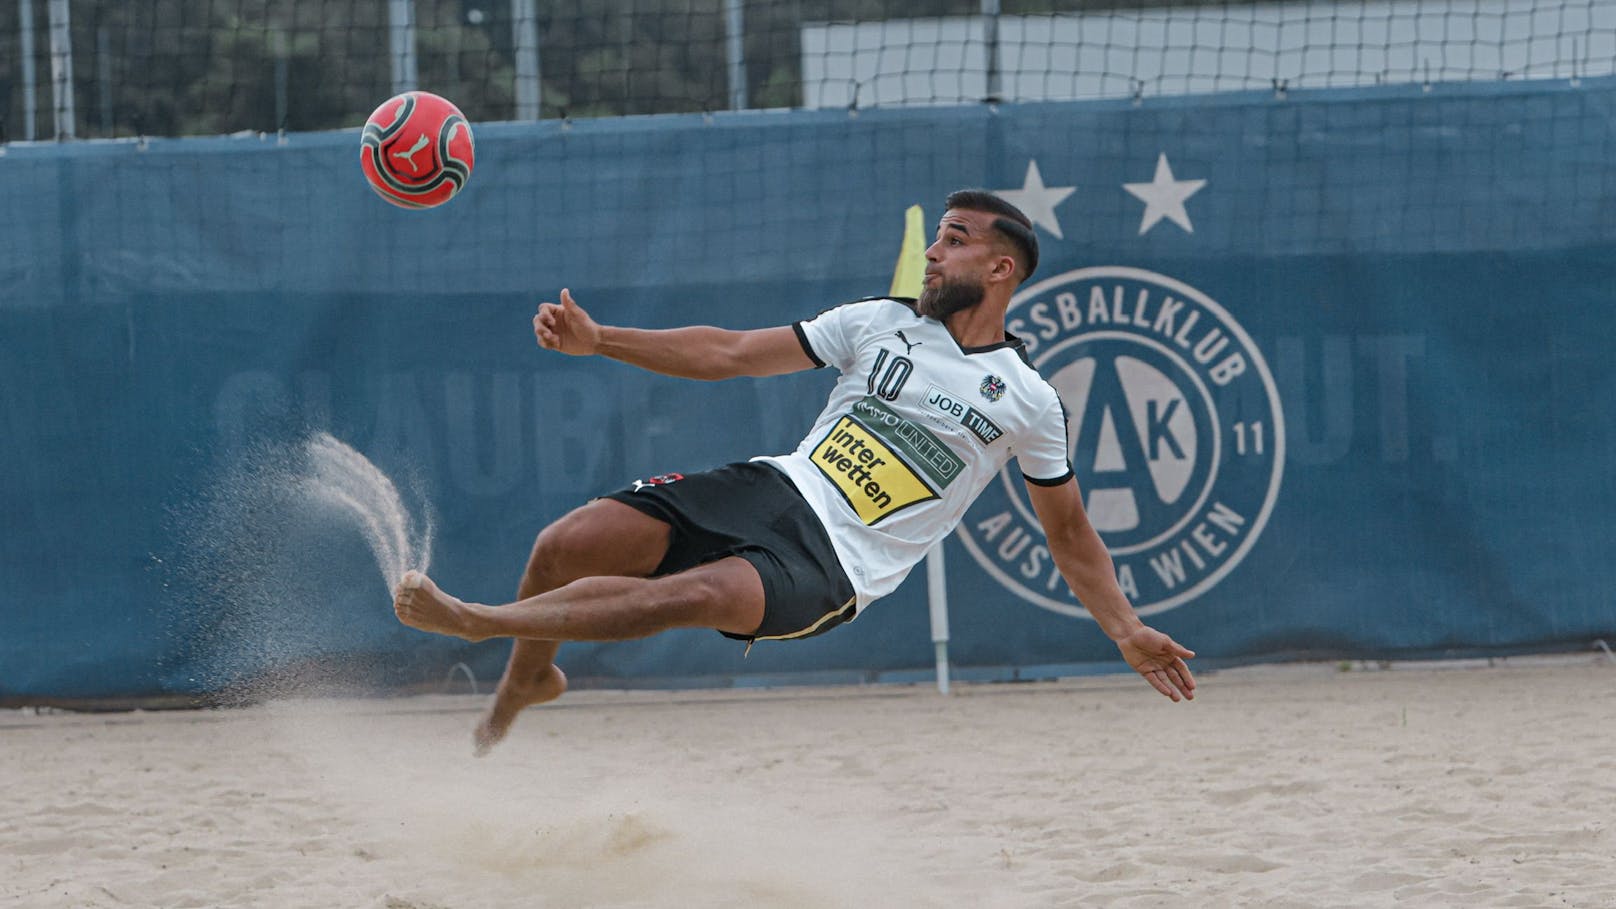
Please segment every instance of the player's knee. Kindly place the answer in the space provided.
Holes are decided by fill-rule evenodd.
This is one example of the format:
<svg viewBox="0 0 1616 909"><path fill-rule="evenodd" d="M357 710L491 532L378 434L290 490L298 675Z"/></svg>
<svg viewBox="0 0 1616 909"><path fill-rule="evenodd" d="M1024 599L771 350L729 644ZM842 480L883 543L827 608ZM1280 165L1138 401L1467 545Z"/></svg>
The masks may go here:
<svg viewBox="0 0 1616 909"><path fill-rule="evenodd" d="M542 530L536 538L523 579L521 596L525 597L556 588L581 578L596 576L647 577L654 573L667 551L669 528L666 523L610 500L596 500L569 513Z"/></svg>
<svg viewBox="0 0 1616 909"><path fill-rule="evenodd" d="M580 577L579 566L587 563L591 544L589 535L580 532L577 522L564 517L543 529L536 537L522 581L523 596L529 596L561 586Z"/></svg>

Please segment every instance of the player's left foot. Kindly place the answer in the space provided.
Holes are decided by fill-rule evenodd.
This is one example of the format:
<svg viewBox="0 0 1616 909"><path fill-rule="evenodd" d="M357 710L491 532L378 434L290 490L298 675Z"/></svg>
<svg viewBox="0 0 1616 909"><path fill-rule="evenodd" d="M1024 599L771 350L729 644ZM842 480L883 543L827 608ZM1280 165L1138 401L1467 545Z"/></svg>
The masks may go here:
<svg viewBox="0 0 1616 909"><path fill-rule="evenodd" d="M560 668L552 664L528 677L513 675L509 666L498 687L494 701L474 731L474 752L478 757L486 756L507 734L518 713L527 707L556 699L567 690L567 678Z"/></svg>
<svg viewBox="0 0 1616 909"><path fill-rule="evenodd" d="M474 617L472 606L445 593L421 571L407 571L395 591L394 606L395 614L402 623L419 630L476 641L485 639L487 635L478 634L473 630Z"/></svg>

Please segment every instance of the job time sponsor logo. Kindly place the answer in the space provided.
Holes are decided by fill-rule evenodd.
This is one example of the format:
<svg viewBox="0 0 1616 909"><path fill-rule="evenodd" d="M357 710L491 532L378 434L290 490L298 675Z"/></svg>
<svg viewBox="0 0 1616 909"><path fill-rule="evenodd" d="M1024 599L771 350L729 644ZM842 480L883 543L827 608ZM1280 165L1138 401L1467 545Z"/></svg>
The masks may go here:
<svg viewBox="0 0 1616 909"><path fill-rule="evenodd" d="M934 412L941 414L952 421L960 424L975 436L985 445L989 445L1003 435L1003 430L984 414L961 399L943 390L932 384L927 390L924 401L924 406Z"/></svg>

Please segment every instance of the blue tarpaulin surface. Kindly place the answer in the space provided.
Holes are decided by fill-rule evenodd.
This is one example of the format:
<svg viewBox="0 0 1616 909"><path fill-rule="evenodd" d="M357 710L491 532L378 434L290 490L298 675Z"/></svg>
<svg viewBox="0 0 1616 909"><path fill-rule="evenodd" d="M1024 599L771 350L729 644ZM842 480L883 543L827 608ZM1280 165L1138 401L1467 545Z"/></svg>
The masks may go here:
<svg viewBox="0 0 1616 909"><path fill-rule="evenodd" d="M740 329L785 324L845 300L886 292L910 204L934 220L948 191L967 185L1011 191L1037 221L1044 261L1009 316L1070 413L1074 466L1130 594L1152 621L1211 660L1456 655L1573 647L1616 632L1614 535L1616 186L1610 166L1616 82L1596 80L1096 103L763 113L477 126L477 170L460 198L433 212L396 211L373 196L358 175L358 133L6 147L0 158L0 428L0 699L206 694L252 673L349 666L396 683L434 678L459 661L493 678L508 644L464 645L401 628L361 528L287 494L298 439L325 430L363 453L434 517L433 577L468 600L508 601L537 530L588 498L652 474L689 471L796 446L833 379L823 372L702 385L536 350L528 317L566 285L600 321L654 328L702 322ZM990 487L946 546L954 659L964 673L1107 663L1117 654L1057 581L1014 476ZM931 665L923 570L853 624L816 640L742 648L707 631L562 650L563 667L586 684L704 684L912 677Z"/></svg>

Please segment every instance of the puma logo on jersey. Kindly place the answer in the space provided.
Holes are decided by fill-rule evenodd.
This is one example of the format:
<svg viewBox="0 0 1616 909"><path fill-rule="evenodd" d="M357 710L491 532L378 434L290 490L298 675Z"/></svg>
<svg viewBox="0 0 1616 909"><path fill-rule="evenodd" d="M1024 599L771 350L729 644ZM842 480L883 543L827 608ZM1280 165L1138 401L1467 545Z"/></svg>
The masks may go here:
<svg viewBox="0 0 1616 909"><path fill-rule="evenodd" d="M906 355L911 352L915 346L919 346L924 342L909 342L905 334L901 329L894 332L896 337L906 345Z"/></svg>
<svg viewBox="0 0 1616 909"><path fill-rule="evenodd" d="M684 479L682 474L676 473L670 473L656 476L643 480L634 480L633 485L633 491L637 492L646 488L667 485Z"/></svg>

